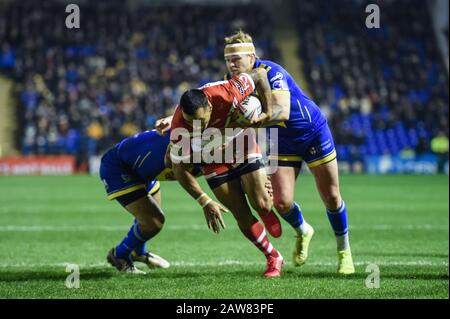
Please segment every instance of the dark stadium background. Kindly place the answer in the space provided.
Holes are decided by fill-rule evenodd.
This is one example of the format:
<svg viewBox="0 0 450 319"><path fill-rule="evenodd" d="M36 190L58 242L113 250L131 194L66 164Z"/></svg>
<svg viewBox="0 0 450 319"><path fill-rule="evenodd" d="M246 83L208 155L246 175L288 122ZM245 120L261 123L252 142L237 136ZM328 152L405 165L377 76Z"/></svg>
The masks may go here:
<svg viewBox="0 0 450 319"><path fill-rule="evenodd" d="M404 257L408 247L394 244L423 232L435 232L429 246L415 246L419 251L404 263L425 259L427 250L439 267L424 271L417 263L416 278L423 280L424 294L406 289L366 297L448 297L448 254L448 177L449 95L448 0L398 0L370 1L356 0L274 1L230 0L226 1L178 0L66 1L0 0L0 213L1 259L0 272L5 270L9 279L0 286L0 297L72 297L64 290L42 291L18 289L18 282L34 278L26 265L11 249L17 242L22 254L34 247L49 247L29 259L45 265L47 250L55 261L103 262L103 252L122 232L115 232L96 253L56 256L51 227L69 230L71 225L102 224L113 218L119 227L130 222L118 206L106 202L97 174L99 156L115 143L140 131L153 128L158 118L171 114L184 90L222 79L225 72L223 57L223 37L241 29L252 35L260 57L279 62L292 74L302 88L320 107L327 117L334 136L344 186L354 197L354 208L367 209L367 216L354 218L356 228L364 220L401 230L386 237L393 250L380 258ZM79 217L73 195L85 200L88 192L94 195L88 199L113 211L102 218ZM306 206L317 210L317 220L324 224L324 233L329 232L311 177L305 172L305 192L299 191L299 196L308 197ZM80 29L67 29L65 6L74 2L80 7ZM367 4L377 4L380 9L380 28L366 28ZM171 184L168 189L182 197L183 208L192 206L192 215L201 216L192 203L177 185ZM25 212L33 209L35 200L46 203L31 216ZM281 292L270 297L303 297L302 293L287 294ZM324 295L306 294L310 297L340 297L325 289ZM316 279L326 288L330 279L326 274ZM262 297L250 288L239 296ZM394 266L392 279L408 280L395 272L403 272ZM365 261L376 257L374 250L367 249ZM32 229L49 226L49 235ZM165 209L170 211L178 198L174 196ZM91 291L75 297L95 297L97 293ZM54 207L63 209L69 200L67 216ZM98 296L118 297L103 290ZM365 206L372 198L377 198L377 204ZM194 297L222 296L197 293ZM86 236L86 248L95 239ZM36 175L64 175L60 177L36 177ZM225 289L224 298L234 296ZM58 249L65 251L63 238ZM354 296L350 288L344 296ZM357 191L367 187L368 191L362 194ZM161 291L157 296L170 298ZM100 270L94 266L93 277ZM292 247L287 243L286 256ZM200 217L194 224L204 223Z"/></svg>

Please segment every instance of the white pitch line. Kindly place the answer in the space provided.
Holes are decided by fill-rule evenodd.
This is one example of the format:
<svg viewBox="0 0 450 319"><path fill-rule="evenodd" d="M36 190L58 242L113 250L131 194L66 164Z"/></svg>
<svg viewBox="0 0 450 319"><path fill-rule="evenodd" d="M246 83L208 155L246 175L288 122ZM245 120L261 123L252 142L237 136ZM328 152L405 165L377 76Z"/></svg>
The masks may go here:
<svg viewBox="0 0 450 319"><path fill-rule="evenodd" d="M114 226L92 225L63 225L59 226L55 225L42 225L36 226L22 225L8 225L4 226L0 226L0 232L67 232L90 231L105 231L107 232L126 231L130 228L126 226ZM208 230L206 224L204 225L186 225L188 226L178 225L166 226L162 229L167 230ZM232 230L233 228L237 229L236 227L230 227Z"/></svg>
<svg viewBox="0 0 450 319"><path fill-rule="evenodd" d="M235 266L263 266L264 262L233 260L223 260L221 261L202 262L188 261L174 261L170 262L172 267L212 267ZM83 263L78 263L62 262L60 263L0 263L0 268L39 268L50 267L54 268L61 267L63 268L70 264L77 264L81 269L100 268L111 267L108 263L104 262L90 263L89 264ZM396 266L415 267L420 266L443 267L448 267L448 262L446 261L436 262L428 260L404 261L378 261L360 261L354 262L355 266L366 266L370 264L374 264L381 267ZM330 262L310 262L305 265L316 267L323 267L336 266L336 262L328 261ZM286 265L290 265L293 263L286 260Z"/></svg>
<svg viewBox="0 0 450 319"><path fill-rule="evenodd" d="M67 232L90 231L104 231L108 232L125 231L129 230L127 226L89 225L60 225L62 226L54 225L2 225L0 228L0 232ZM418 230L441 231L448 231L449 229L447 225L432 225L428 224L420 225L411 225L360 225L350 226L350 231L355 230L372 230L377 231L394 230ZM173 231L188 230L200 230L209 231L206 225L200 224L194 225L170 225L164 226L163 230ZM316 226L315 230L331 230L331 228L327 226ZM239 229L235 226L227 226L227 229L234 230Z"/></svg>
<svg viewBox="0 0 450 319"><path fill-rule="evenodd" d="M36 206L32 207L23 207L19 209L12 207L0 207L0 215L3 214L7 215L8 214L20 215L31 214L56 213L60 213L66 208L61 206L61 207L55 206L57 207L50 207ZM95 213L95 214L102 213L111 213L113 210L111 208L103 206L80 206L73 209L77 214L90 213L88 214Z"/></svg>

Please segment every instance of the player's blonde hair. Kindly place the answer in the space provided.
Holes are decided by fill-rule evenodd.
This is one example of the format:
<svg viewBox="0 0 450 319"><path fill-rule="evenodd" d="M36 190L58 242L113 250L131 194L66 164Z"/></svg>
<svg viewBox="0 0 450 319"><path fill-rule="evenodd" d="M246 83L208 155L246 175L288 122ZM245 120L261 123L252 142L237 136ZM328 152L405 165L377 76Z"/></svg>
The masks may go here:
<svg viewBox="0 0 450 319"><path fill-rule="evenodd" d="M253 39L252 38L249 34L244 32L241 30L238 31L238 32L230 36L225 37L224 39L225 45L231 44L242 43L253 43Z"/></svg>

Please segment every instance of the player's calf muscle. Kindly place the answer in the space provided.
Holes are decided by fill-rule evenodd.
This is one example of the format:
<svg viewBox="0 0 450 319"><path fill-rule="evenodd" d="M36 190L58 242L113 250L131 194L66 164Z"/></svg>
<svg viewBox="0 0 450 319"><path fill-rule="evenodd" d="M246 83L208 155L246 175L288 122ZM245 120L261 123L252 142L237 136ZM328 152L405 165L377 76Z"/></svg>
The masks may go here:
<svg viewBox="0 0 450 319"><path fill-rule="evenodd" d="M267 179L264 168L255 171L241 176L241 180L244 190L248 197L250 203L253 208L257 211L261 213L269 213L272 209L273 205L273 201L266 188L265 183Z"/></svg>
<svg viewBox="0 0 450 319"><path fill-rule="evenodd" d="M162 229L165 219L163 212L158 204L153 198L149 197L144 197L128 205L126 208L137 220L143 232L149 235L155 235Z"/></svg>

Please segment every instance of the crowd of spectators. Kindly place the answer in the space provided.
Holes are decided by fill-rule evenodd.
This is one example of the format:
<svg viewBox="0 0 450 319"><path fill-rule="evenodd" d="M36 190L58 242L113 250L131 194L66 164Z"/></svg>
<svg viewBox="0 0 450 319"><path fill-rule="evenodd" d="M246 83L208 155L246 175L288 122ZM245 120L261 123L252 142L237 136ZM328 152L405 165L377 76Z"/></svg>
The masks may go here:
<svg viewBox="0 0 450 319"><path fill-rule="evenodd" d="M421 154L430 152L430 140L440 132L448 136L448 74L438 50L426 2L418 0L369 1L378 5L380 16L380 28L367 28L366 20L370 14L365 11L368 1L344 0L336 1L318 0L307 2L292 1L297 24L301 45L299 54L304 62L306 77L312 94L322 109L327 115L334 134L338 153L341 159L355 160L361 159L362 155L380 155Z"/></svg>
<svg viewBox="0 0 450 319"><path fill-rule="evenodd" d="M4 4L0 21L0 70L16 80L21 109L21 149L23 154L74 154L81 160L104 151L122 138L153 127L157 118L170 114L184 90L222 79L225 69L223 58L223 37L240 29L252 34L261 57L279 61L279 54L273 43L274 27L270 10L259 7L256 15L253 5L201 6L175 5L153 6L148 5L126 6L119 0L83 2L79 29L68 29L65 24L67 14L61 2L24 0ZM292 12L300 40L299 54L303 62L308 90L326 115L332 128L340 160L361 160L363 155L402 154L421 154L429 152L432 138L443 133L448 139L448 75L438 51L425 1L415 0L392 0L374 1L380 8L380 28L366 28L366 0L329 0L301 1L292 0Z"/></svg>
<svg viewBox="0 0 450 319"><path fill-rule="evenodd" d="M94 154L99 154L122 138L154 127L155 120L172 112L184 90L222 79L226 71L223 55L223 37L242 29L254 34L259 55L277 58L278 53L272 44L271 19L269 12L261 10L250 19L246 19L253 9L252 5L226 6L196 6L178 5L125 7L122 1L94 1L80 6L80 29L67 29L65 23L66 16L65 6L55 1L41 1L23 0L7 4L0 19L0 42L2 46L0 71L7 72L19 85L18 95L20 99L22 124L21 147L23 154L75 154L81 161Z"/></svg>

